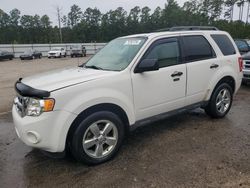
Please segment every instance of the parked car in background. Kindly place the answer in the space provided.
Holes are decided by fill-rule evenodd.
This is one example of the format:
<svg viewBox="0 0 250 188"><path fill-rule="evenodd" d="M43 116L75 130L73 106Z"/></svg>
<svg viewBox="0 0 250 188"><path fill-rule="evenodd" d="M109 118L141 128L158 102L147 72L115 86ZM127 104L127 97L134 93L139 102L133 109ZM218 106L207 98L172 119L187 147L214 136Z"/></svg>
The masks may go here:
<svg viewBox="0 0 250 188"><path fill-rule="evenodd" d="M242 55L243 61L243 84L248 83L246 82L250 82L250 52L249 52L247 53L246 53Z"/></svg>
<svg viewBox="0 0 250 188"><path fill-rule="evenodd" d="M42 56L42 53L38 51L33 49L28 49L30 50L26 50L21 56L20 54L20 58L21 60L30 59L30 60L33 59L39 58L39 60Z"/></svg>
<svg viewBox="0 0 250 188"><path fill-rule="evenodd" d="M48 53L48 58L54 57L56 58L60 58L63 57L61 56L66 57L66 52L65 48L59 47L55 47L51 49Z"/></svg>
<svg viewBox="0 0 250 188"><path fill-rule="evenodd" d="M82 45L72 45L70 48L70 53L71 57L80 57L78 56L82 57L84 57L82 56L86 57L86 48Z"/></svg>
<svg viewBox="0 0 250 188"><path fill-rule="evenodd" d="M0 60L12 60L14 58L14 54L7 51L0 51Z"/></svg>
<svg viewBox="0 0 250 188"><path fill-rule="evenodd" d="M235 39L235 42L242 56L243 62L243 77L242 82L245 83L249 82L250 80L250 44L249 46L250 41L246 39Z"/></svg>
<svg viewBox="0 0 250 188"><path fill-rule="evenodd" d="M233 97L240 87L242 79L242 58L231 36L226 32L214 30L182 31L139 34L117 38L109 43L86 63L80 66L55 71L48 73L43 73L39 75L18 80L15 85L17 93L12 110L12 114L17 134L24 143L35 148L39 148L51 152L58 152L69 151L77 160L90 164L98 164L111 159L117 153L127 131L150 122L167 117L178 112L194 108L202 107L208 115L214 118L222 118L227 115L232 105Z"/></svg>
<svg viewBox="0 0 250 188"><path fill-rule="evenodd" d="M245 39L236 39L234 40L241 54L244 54L250 51L250 47L248 42L250 42Z"/></svg>

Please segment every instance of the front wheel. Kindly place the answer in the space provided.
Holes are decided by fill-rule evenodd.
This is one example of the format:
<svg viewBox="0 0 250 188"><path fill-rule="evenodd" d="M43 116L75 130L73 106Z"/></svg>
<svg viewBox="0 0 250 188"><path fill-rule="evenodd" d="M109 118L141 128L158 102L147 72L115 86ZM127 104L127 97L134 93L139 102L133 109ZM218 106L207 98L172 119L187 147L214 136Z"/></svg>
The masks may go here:
<svg viewBox="0 0 250 188"><path fill-rule="evenodd" d="M212 95L208 104L205 108L205 112L210 116L214 118L222 118L228 113L231 108L232 103L233 99L233 91L230 85L226 83L223 83L218 86L217 86Z"/></svg>
<svg viewBox="0 0 250 188"><path fill-rule="evenodd" d="M107 161L113 158L118 151L122 143L124 136L124 126L122 122L119 117L115 114L111 112L105 111L100 111L102 112L97 112L91 115L82 121L75 130L73 134L71 139L70 148L71 152L76 159L81 162L92 165L99 164Z"/></svg>

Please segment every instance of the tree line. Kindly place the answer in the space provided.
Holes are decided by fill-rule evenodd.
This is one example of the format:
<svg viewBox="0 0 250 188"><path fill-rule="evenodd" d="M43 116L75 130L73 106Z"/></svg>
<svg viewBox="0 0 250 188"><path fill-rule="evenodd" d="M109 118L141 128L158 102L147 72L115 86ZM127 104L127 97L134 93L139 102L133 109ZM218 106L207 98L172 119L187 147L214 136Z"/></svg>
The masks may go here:
<svg viewBox="0 0 250 188"><path fill-rule="evenodd" d="M128 12L121 7L107 12L103 14L98 8L88 8L84 11L77 5L72 5L70 11L67 15L59 15L62 34L62 42L106 42L120 36L138 33L155 31L159 29L175 26L195 25L208 26L215 26L222 30L228 31L234 38L250 38L250 29L249 18L250 0L192 0L186 1L182 7L174 0L166 0L166 4L163 8L159 7L153 10L146 6L142 8L138 6L134 7ZM0 43L56 43L60 42L59 26L53 26L51 21L48 15L38 16L40 15L22 15L18 9L14 9L7 13L0 9ZM247 14L246 18L243 17L243 14ZM235 21L233 17L239 17ZM237 11L239 15L235 15Z"/></svg>

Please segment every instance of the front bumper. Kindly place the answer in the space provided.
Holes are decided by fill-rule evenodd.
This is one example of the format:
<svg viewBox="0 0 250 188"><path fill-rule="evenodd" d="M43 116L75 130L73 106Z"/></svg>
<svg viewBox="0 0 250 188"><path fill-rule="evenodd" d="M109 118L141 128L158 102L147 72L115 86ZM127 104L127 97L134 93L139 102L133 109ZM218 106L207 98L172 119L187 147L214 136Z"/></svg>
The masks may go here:
<svg viewBox="0 0 250 188"><path fill-rule="evenodd" d="M19 138L27 145L36 148L51 152L63 152L65 148L67 133L73 121L76 117L76 115L69 112L63 111L58 111L48 112L44 113L37 117L32 117L28 116L22 117L17 112L15 105L13 105L12 112L13 120L15 127L16 132Z"/></svg>
<svg viewBox="0 0 250 188"><path fill-rule="evenodd" d="M30 60L33 59L32 56L20 56L20 59L26 59Z"/></svg>
<svg viewBox="0 0 250 188"><path fill-rule="evenodd" d="M48 54L48 57L60 57L60 54L54 53L56 54Z"/></svg>

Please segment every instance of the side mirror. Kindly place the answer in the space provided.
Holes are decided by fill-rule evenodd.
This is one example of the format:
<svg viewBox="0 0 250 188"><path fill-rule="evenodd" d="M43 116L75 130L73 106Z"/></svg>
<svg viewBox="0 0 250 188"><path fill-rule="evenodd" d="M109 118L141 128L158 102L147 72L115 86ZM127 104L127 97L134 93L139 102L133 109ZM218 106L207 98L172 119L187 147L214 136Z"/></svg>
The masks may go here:
<svg viewBox="0 0 250 188"><path fill-rule="evenodd" d="M137 73L141 73L146 72L159 70L159 64L157 59L145 59L140 62L139 63L136 67L134 72Z"/></svg>

